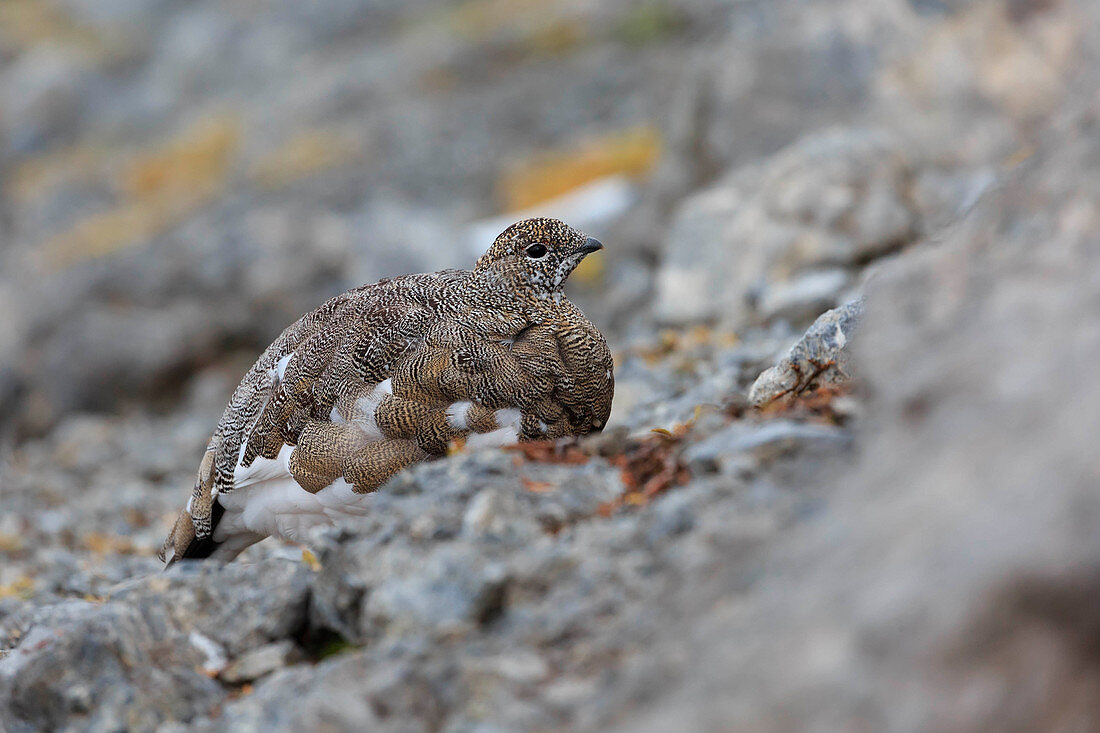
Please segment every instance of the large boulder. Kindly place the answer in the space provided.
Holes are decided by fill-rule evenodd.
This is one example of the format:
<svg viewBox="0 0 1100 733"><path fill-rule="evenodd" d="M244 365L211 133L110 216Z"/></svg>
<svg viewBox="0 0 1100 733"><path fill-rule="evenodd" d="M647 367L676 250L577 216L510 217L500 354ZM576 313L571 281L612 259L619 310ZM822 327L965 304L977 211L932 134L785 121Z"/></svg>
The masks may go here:
<svg viewBox="0 0 1100 733"><path fill-rule="evenodd" d="M953 730L1034 729L1093 724L1100 716L1093 652L1098 624L1094 602L1100 546L1095 528L1100 519L1094 439L1100 424L1100 383L1094 377L1099 358L1100 268L1100 144L1092 133L1100 121L1095 94L1082 94L1052 122L1033 159L1019 167L938 245L899 259L869 282L865 320L854 344L853 366L872 396L860 434L862 460L834 480L828 504L814 519L797 528L768 557L767 581L746 594L739 575L716 566L712 594L684 604L698 656L676 702L659 702L623 729L668 730L668 725L773 730L806 727L829 729Z"/></svg>
<svg viewBox="0 0 1100 733"><path fill-rule="evenodd" d="M914 164L891 137L871 130L834 130L811 135L760 164L745 166L705 191L689 198L673 217L658 275L655 316L671 325L711 320L737 331L775 317L801 322L838 303L862 266L913 241L917 231L917 214L907 191Z"/></svg>

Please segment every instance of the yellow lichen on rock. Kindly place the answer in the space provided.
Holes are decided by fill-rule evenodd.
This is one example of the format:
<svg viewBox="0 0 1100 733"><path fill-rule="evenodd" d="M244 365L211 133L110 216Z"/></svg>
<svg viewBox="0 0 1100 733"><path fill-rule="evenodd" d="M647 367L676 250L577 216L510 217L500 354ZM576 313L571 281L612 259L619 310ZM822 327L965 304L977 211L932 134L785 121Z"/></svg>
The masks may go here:
<svg viewBox="0 0 1100 733"><path fill-rule="evenodd" d="M0 599L12 597L17 598L28 598L32 597L35 587L34 582L30 577L23 576L8 584L4 585L0 585Z"/></svg>
<svg viewBox="0 0 1100 733"><path fill-rule="evenodd" d="M24 50L36 44L46 42L87 52L95 58L103 52L103 42L93 31L78 24L55 3L41 0L1 0L0 5L0 37L6 45L13 49Z"/></svg>
<svg viewBox="0 0 1100 733"><path fill-rule="evenodd" d="M661 139L656 129L650 126L637 126L586 140L571 148L538 154L512 166L503 173L498 181L497 190L503 209L507 211L521 210L560 196L580 186L598 179L617 174L637 178L645 177L656 165L661 153Z"/></svg>
<svg viewBox="0 0 1100 733"><path fill-rule="evenodd" d="M48 269L61 269L81 261L98 257L147 241L214 198L224 189L239 140L239 125L235 117L226 115L204 118L161 147L137 154L124 165L113 183L120 200L114 208L93 214L77 222L69 229L43 243L40 249L41 262Z"/></svg>
<svg viewBox="0 0 1100 733"><path fill-rule="evenodd" d="M136 156L125 168L120 178L120 187L124 195L141 199L158 198L163 196L188 198L205 196L221 187L224 182L239 139L239 123L234 116L221 115L200 120L161 148Z"/></svg>

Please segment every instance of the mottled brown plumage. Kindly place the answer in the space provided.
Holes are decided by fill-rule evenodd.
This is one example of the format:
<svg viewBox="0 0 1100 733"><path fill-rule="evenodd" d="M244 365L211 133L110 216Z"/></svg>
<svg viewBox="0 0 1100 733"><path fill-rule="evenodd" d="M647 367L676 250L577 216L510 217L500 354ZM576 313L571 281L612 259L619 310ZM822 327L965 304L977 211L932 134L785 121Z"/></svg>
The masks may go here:
<svg viewBox="0 0 1100 733"><path fill-rule="evenodd" d="M304 528L344 513L365 512L361 498L407 465L446 453L457 442L498 444L600 431L608 419L613 391L612 359L604 337L561 291L566 279L582 258L601 245L556 219L529 219L512 225L500 235L472 271L450 271L393 278L357 288L333 298L289 327L261 356L234 393L205 451L191 498L161 550L168 563L183 557L235 556L242 548L272 533L296 540Z"/></svg>

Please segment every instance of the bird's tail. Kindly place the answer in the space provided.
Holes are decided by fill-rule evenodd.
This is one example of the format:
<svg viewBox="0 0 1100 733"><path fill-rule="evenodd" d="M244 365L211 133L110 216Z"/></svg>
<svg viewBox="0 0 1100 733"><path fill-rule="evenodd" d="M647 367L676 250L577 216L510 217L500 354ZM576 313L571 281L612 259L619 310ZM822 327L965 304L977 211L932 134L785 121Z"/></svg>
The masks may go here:
<svg viewBox="0 0 1100 733"><path fill-rule="evenodd" d="M215 437L208 446L198 471L192 497L177 518L172 530L166 539L159 553L159 557L167 567L182 559L200 559L228 554L217 550L223 543L214 541L214 531L225 512L213 491L215 475L214 465L218 444ZM235 556L244 546L229 555Z"/></svg>
<svg viewBox="0 0 1100 733"><path fill-rule="evenodd" d="M200 538L196 531L192 515L188 508L181 511L172 530L166 539L158 555L167 568L181 559L204 559L212 556L221 544L214 540L213 531L225 510L215 499L212 504L210 532Z"/></svg>

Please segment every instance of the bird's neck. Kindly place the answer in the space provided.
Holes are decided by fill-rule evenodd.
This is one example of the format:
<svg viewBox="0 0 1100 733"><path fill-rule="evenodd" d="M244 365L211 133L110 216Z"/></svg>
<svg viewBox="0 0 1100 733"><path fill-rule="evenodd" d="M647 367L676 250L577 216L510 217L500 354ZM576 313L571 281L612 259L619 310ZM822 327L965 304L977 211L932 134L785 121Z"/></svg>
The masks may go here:
<svg viewBox="0 0 1100 733"><path fill-rule="evenodd" d="M496 308L524 314L532 322L542 322L563 304L567 302L564 292L560 289L551 291L537 289L529 282L524 273L494 264L488 267L475 269L472 273L473 284L468 293L468 298L476 301L477 305Z"/></svg>

